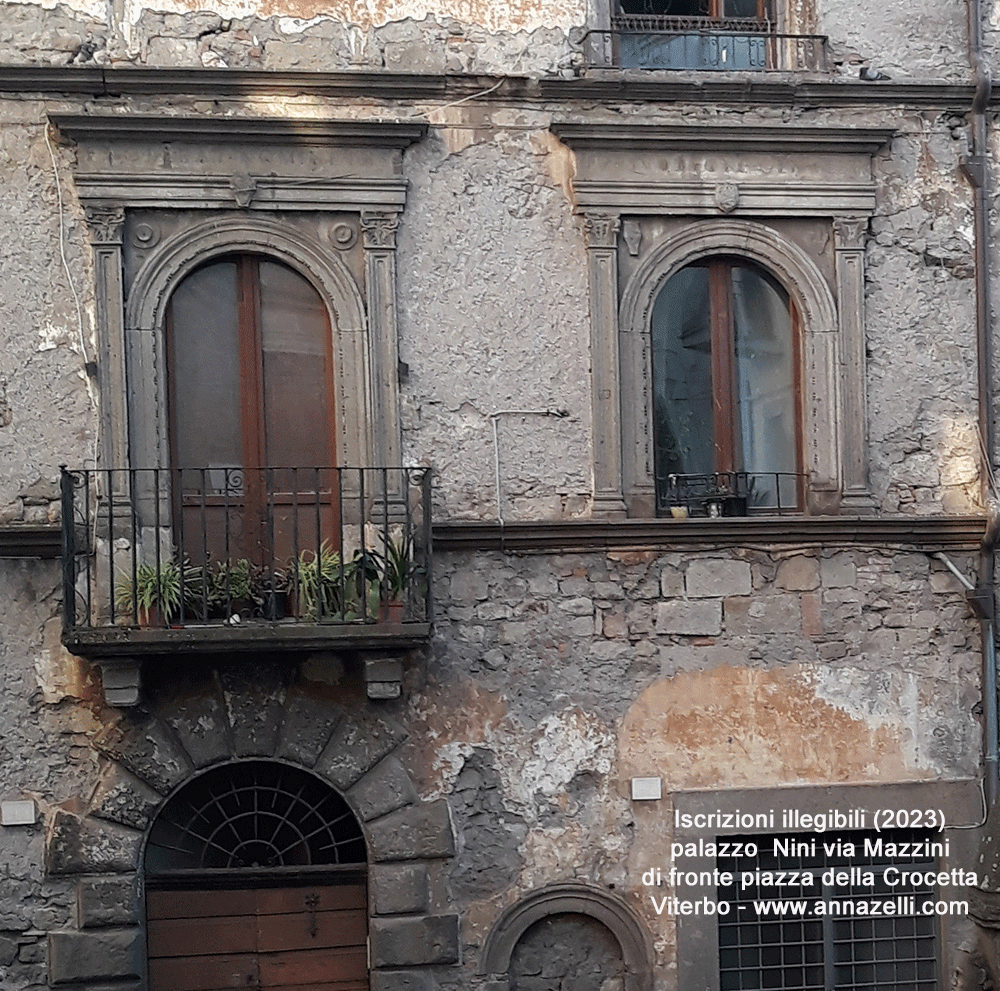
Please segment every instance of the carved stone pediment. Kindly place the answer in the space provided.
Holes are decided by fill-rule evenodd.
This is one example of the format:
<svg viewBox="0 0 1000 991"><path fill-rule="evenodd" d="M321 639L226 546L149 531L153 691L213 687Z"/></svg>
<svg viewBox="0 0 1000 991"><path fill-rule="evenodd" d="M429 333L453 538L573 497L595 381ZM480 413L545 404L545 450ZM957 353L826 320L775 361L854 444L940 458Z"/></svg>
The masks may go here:
<svg viewBox="0 0 1000 991"><path fill-rule="evenodd" d="M871 156L891 138L893 130L877 128L797 127L774 125L715 125L698 127L637 124L584 124L556 122L551 130L576 152L576 173L573 184L579 210L661 215L778 214L785 216L828 216L841 213L870 214L876 205Z"/></svg>

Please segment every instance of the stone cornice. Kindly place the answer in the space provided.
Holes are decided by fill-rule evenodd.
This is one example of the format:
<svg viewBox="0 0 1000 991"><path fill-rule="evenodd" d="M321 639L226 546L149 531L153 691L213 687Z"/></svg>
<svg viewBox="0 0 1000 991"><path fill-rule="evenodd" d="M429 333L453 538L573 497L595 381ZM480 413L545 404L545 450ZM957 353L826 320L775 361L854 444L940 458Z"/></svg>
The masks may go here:
<svg viewBox="0 0 1000 991"><path fill-rule="evenodd" d="M50 118L63 134L75 140L96 140L173 141L251 144L382 147L402 149L419 140L426 134L428 125L422 122L326 120L276 117L226 117L219 115L184 116L105 113L101 114L53 114Z"/></svg>
<svg viewBox="0 0 1000 991"><path fill-rule="evenodd" d="M575 149L617 149L625 147L631 150L720 152L757 152L776 153L803 152L825 154L872 154L893 137L894 129L884 128L761 125L752 125L743 123L710 125L672 125L637 123L578 123L555 121L550 128L561 140Z"/></svg>
<svg viewBox="0 0 1000 991"><path fill-rule="evenodd" d="M500 550L525 553L579 552L618 549L643 549L663 551L734 546L782 545L857 546L925 551L977 551L987 523L984 516L874 517L759 517L676 520L672 519L608 521L586 520L559 522L517 523L441 522L433 524L434 551L467 551Z"/></svg>
<svg viewBox="0 0 1000 991"><path fill-rule="evenodd" d="M61 528L59 524L31 524L15 523L0 526L0 558L41 558L52 559L60 557L62 548Z"/></svg>
<svg viewBox="0 0 1000 991"><path fill-rule="evenodd" d="M225 100L271 95L402 100L455 99L481 92L502 83L483 100L680 104L707 104L726 106L790 105L814 108L855 106L923 108L965 111L971 106L975 91L973 85L930 81L869 83L854 79L806 79L788 74L773 76L764 74L734 75L657 73L610 69L590 70L585 78L534 78L519 76L453 75L359 71L316 72L225 69L24 65L0 67L0 93L61 94L95 98L140 95L184 95ZM1000 92L993 93L993 106L1000 106Z"/></svg>

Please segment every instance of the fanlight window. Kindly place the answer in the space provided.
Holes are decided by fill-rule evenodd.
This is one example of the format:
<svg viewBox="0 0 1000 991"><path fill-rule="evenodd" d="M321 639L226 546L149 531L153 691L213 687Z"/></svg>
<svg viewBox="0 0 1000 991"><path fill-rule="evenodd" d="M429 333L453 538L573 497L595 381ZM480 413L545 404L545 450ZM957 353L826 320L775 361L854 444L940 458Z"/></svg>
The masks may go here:
<svg viewBox="0 0 1000 991"><path fill-rule="evenodd" d="M252 761L215 768L194 780L165 804L150 832L146 856L146 874L155 875L179 870L258 869L354 864L366 863L366 843L353 813L339 794L310 773L274 762Z"/></svg>

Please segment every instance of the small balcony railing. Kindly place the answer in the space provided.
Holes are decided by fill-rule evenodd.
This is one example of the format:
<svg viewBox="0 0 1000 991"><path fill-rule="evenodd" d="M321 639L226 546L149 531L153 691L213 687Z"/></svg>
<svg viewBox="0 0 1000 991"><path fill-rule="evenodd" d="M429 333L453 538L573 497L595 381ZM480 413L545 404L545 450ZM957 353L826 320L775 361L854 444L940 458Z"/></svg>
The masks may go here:
<svg viewBox="0 0 1000 991"><path fill-rule="evenodd" d="M128 630L206 630L223 643L226 629L246 640L255 629L360 627L404 630L407 625L431 622L430 471L423 468L207 468L62 471L64 638L69 642L102 630L128 637Z"/></svg>
<svg viewBox="0 0 1000 991"><path fill-rule="evenodd" d="M804 512L806 475L786 472L756 473L737 471L723 471L708 473L672 473L656 480L657 515L677 518L700 517L744 517L750 515L795 514Z"/></svg>
<svg viewBox="0 0 1000 991"><path fill-rule="evenodd" d="M821 36L777 33L770 23L748 19L715 20L648 15L620 15L613 19L611 30L589 32L609 40L613 64L622 68L711 71L797 71L828 72L827 37Z"/></svg>

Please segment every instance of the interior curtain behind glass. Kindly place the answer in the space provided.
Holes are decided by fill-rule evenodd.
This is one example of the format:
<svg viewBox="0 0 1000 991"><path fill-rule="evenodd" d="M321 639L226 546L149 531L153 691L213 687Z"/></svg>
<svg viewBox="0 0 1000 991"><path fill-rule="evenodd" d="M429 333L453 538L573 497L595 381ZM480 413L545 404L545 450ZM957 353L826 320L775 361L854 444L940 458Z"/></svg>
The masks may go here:
<svg viewBox="0 0 1000 991"><path fill-rule="evenodd" d="M660 292L654 305L652 317L655 463L657 478L662 479L671 473L693 473L714 471L713 402L708 268L688 267L675 274Z"/></svg>

